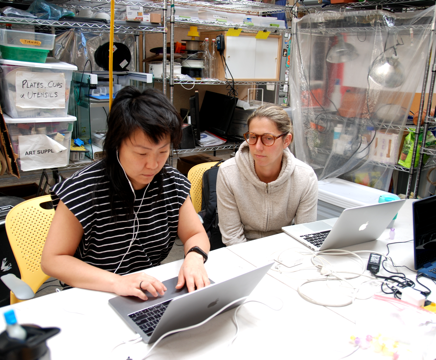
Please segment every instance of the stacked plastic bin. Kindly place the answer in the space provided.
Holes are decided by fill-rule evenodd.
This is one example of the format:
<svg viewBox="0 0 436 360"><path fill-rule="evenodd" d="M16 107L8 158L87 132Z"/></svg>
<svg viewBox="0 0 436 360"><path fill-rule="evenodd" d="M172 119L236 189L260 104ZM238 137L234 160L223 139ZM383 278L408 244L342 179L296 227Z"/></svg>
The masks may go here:
<svg viewBox="0 0 436 360"><path fill-rule="evenodd" d="M318 206L317 219L320 220L338 217L343 210L349 208L375 204L380 202L380 196L388 196L392 195L391 193L358 184L337 178L332 178L318 181Z"/></svg>
<svg viewBox="0 0 436 360"><path fill-rule="evenodd" d="M4 115L15 153L19 156L20 170L25 171L53 168L68 166L71 139L75 117L67 115L72 75L73 71L78 70L76 66L61 62L52 58L47 58L47 54L54 46L54 35L20 31L0 30L0 50L3 59L0 59L1 97L1 104Z"/></svg>

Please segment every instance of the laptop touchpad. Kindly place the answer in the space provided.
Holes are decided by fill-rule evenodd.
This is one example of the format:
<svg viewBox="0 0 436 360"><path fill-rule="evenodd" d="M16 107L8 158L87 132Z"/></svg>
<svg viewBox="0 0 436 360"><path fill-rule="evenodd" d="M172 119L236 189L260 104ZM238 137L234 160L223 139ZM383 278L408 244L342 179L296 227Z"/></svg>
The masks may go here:
<svg viewBox="0 0 436 360"><path fill-rule="evenodd" d="M331 225L328 224L322 221L316 221L318 222L308 223L304 224L304 226L314 232L319 231L327 230L331 229Z"/></svg>

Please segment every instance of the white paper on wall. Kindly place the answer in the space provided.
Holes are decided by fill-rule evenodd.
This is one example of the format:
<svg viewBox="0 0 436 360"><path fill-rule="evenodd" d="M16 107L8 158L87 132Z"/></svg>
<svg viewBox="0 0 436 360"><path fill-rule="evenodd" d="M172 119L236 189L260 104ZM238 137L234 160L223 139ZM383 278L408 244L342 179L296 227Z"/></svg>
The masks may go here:
<svg viewBox="0 0 436 360"><path fill-rule="evenodd" d="M19 153L21 164L21 170L26 171L66 166L68 163L68 155L67 148L44 134L38 134L34 135L18 136L19 146Z"/></svg>
<svg viewBox="0 0 436 360"><path fill-rule="evenodd" d="M65 108L65 77L64 73L45 72L43 73L39 72L17 71L16 76L16 108L47 108L52 109Z"/></svg>

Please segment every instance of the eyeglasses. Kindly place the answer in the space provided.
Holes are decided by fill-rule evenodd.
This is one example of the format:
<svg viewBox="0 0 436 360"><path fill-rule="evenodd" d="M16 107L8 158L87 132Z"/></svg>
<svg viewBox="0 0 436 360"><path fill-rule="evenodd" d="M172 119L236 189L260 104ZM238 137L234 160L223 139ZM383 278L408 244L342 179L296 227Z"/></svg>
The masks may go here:
<svg viewBox="0 0 436 360"><path fill-rule="evenodd" d="M275 136L271 134L267 133L260 135L258 135L252 132L247 132L243 135L245 139L249 145L255 145L260 137L263 145L268 146L272 146L275 142L275 141L281 137L285 136L289 133L284 133L278 136Z"/></svg>

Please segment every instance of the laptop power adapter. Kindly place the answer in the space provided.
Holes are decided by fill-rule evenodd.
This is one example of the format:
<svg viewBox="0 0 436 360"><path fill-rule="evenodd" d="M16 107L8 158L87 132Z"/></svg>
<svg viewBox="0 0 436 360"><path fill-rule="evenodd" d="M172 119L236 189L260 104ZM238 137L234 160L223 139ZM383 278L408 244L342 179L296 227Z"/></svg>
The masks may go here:
<svg viewBox="0 0 436 360"><path fill-rule="evenodd" d="M368 270L374 275L378 273L380 268L381 259L381 255L371 253L369 258L367 266L367 270Z"/></svg>

